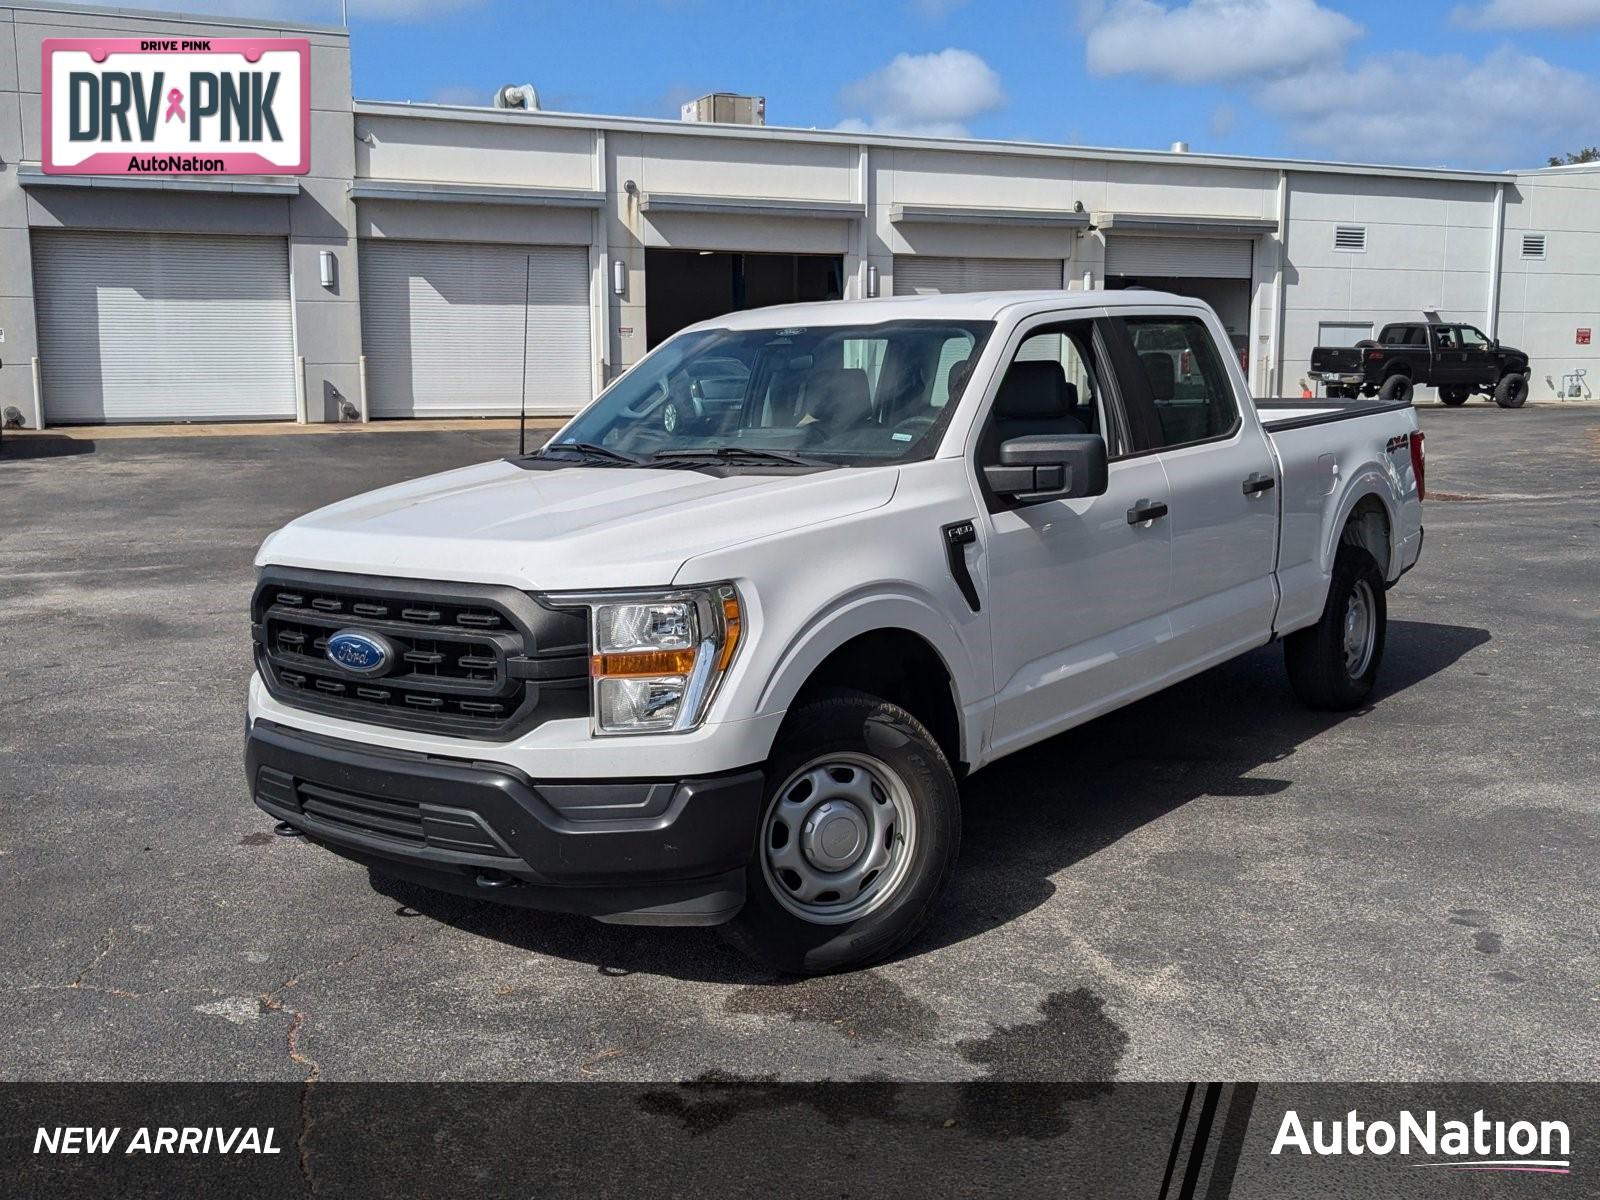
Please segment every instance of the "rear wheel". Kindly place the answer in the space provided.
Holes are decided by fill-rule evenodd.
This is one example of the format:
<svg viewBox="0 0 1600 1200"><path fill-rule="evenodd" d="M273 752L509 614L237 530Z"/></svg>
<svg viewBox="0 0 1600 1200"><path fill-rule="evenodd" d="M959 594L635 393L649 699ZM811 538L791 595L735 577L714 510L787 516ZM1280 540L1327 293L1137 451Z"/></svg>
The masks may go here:
<svg viewBox="0 0 1600 1200"><path fill-rule="evenodd" d="M1381 662L1386 636L1386 601L1383 575L1369 551L1346 543L1339 548L1324 612L1316 625L1294 633L1285 639L1285 659L1291 686L1301 701L1312 708L1342 710L1358 707L1372 691Z"/></svg>
<svg viewBox="0 0 1600 1200"><path fill-rule="evenodd" d="M1379 392L1380 398L1387 402L1400 403L1411 403L1414 389L1411 377L1401 374L1396 374L1388 377L1384 382Z"/></svg>
<svg viewBox="0 0 1600 1200"><path fill-rule="evenodd" d="M769 786L759 840L747 873L747 901L742 911L724 930L724 936L744 952L786 973L819 974L864 967L897 951L925 927L952 871L960 840L960 799L949 764L932 735L908 711L864 693L838 690L791 713L768 765Z"/></svg>
<svg viewBox="0 0 1600 1200"><path fill-rule="evenodd" d="M1439 386L1438 392L1440 401L1447 406L1459 406L1465 403L1471 394L1468 387L1456 385Z"/></svg>
<svg viewBox="0 0 1600 1200"><path fill-rule="evenodd" d="M1526 401L1529 390L1526 375L1513 373L1503 376L1497 384L1494 395L1495 403L1502 408L1513 409L1522 407Z"/></svg>

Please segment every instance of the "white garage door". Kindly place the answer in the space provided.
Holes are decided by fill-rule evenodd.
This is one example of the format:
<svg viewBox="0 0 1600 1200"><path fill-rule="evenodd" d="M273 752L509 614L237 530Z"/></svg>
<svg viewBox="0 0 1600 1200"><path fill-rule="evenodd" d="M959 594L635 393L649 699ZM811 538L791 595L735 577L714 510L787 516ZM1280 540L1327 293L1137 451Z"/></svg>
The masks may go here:
<svg viewBox="0 0 1600 1200"><path fill-rule="evenodd" d="M296 415L294 348L286 241L272 238L35 230L33 255L45 417L48 424L292 418Z"/></svg>
<svg viewBox="0 0 1600 1200"><path fill-rule="evenodd" d="M1252 263L1252 244L1249 238L1223 238L1111 235L1107 237L1105 272L1107 276L1175 278L1250 278Z"/></svg>
<svg viewBox="0 0 1600 1200"><path fill-rule="evenodd" d="M372 417L429 417L516 414L522 399L525 363L528 412L573 413L592 398L588 249L582 246L528 247L370 240L361 245L363 331L369 410Z"/></svg>
<svg viewBox="0 0 1600 1200"><path fill-rule="evenodd" d="M894 294L903 296L1003 290L1062 289L1064 279L1063 260L1010 259L926 256L896 256L894 260Z"/></svg>

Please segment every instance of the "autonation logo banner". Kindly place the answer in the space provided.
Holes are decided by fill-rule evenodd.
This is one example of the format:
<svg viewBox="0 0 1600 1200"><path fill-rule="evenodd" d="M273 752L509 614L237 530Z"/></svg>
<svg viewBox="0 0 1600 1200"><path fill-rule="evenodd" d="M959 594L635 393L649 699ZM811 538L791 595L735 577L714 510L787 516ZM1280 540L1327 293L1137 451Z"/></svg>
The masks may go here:
<svg viewBox="0 0 1600 1200"><path fill-rule="evenodd" d="M59 174L305 174L309 172L309 42L304 39L146 39L62 38L43 42L43 170Z"/></svg>
<svg viewBox="0 0 1600 1200"><path fill-rule="evenodd" d="M1433 1110L1418 1114L1406 1109L1379 1119L1366 1118L1353 1109L1341 1119L1304 1121L1292 1107L1283 1114L1270 1152L1274 1156L1294 1153L1309 1157L1363 1156L1414 1159L1407 1165L1468 1171L1567 1175L1571 1172L1570 1131L1564 1120L1492 1120L1481 1108L1464 1119L1442 1118Z"/></svg>

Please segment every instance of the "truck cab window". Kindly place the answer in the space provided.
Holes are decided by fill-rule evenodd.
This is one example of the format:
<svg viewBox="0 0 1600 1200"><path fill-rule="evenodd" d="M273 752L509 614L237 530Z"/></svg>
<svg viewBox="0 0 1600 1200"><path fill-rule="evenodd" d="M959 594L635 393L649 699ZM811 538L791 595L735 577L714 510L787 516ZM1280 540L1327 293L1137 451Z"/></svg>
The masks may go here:
<svg viewBox="0 0 1600 1200"><path fill-rule="evenodd" d="M1055 432L1104 434L1106 426L1103 416L1104 402L1094 367L1094 357L1089 325L1079 322L1070 329L1054 327L1029 334L1020 345L1005 379L1027 375L1039 380L1039 385L1060 397L1062 428Z"/></svg>
<svg viewBox="0 0 1600 1200"><path fill-rule="evenodd" d="M1455 327L1437 326L1433 330L1435 348L1442 350L1454 350L1462 348Z"/></svg>
<svg viewBox="0 0 1600 1200"><path fill-rule="evenodd" d="M1464 347L1468 349L1487 349L1489 345L1489 339L1480 331L1474 327L1468 326L1461 326L1459 332Z"/></svg>
<svg viewBox="0 0 1600 1200"><path fill-rule="evenodd" d="M1206 326L1197 318L1131 317L1125 323L1157 420L1159 442L1141 449L1166 449L1229 435L1239 425L1239 415L1232 388Z"/></svg>

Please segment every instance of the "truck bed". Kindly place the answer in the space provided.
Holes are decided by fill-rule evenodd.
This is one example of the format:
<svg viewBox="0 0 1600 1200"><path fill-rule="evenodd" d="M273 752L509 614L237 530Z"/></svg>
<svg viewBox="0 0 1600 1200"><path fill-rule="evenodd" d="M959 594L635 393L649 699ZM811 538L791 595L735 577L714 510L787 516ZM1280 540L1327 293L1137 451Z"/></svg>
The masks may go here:
<svg viewBox="0 0 1600 1200"><path fill-rule="evenodd" d="M1269 433L1273 432L1341 421L1387 412L1402 411L1412 407L1410 401L1394 402L1373 398L1284 398L1259 399L1255 401L1263 426Z"/></svg>

